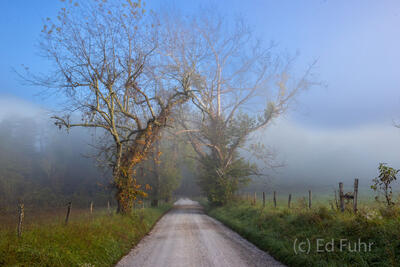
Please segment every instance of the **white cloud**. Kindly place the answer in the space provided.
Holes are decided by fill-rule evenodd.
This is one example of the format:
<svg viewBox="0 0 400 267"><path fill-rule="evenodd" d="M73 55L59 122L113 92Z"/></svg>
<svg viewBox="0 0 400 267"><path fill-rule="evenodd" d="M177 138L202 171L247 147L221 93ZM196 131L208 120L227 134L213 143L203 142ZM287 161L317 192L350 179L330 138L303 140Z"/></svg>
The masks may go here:
<svg viewBox="0 0 400 267"><path fill-rule="evenodd" d="M34 117L36 118L44 114L45 110L41 108L30 102L12 96L6 95L0 95L0 121L6 117L10 117L14 116L21 117Z"/></svg>

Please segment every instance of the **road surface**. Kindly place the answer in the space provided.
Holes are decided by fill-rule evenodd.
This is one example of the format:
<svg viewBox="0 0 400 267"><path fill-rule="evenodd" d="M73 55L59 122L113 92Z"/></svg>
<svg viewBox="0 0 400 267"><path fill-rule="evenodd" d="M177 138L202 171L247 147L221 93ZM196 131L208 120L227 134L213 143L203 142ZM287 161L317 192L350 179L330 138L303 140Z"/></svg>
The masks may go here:
<svg viewBox="0 0 400 267"><path fill-rule="evenodd" d="M160 267L207 267L211 266L226 267L257 266L284 266L271 257L270 255L260 250L237 234L226 227L219 222L204 214L200 205L196 202L186 199L180 199L175 204L173 209L169 212L158 222L149 235L144 238L132 251L115 266Z"/></svg>

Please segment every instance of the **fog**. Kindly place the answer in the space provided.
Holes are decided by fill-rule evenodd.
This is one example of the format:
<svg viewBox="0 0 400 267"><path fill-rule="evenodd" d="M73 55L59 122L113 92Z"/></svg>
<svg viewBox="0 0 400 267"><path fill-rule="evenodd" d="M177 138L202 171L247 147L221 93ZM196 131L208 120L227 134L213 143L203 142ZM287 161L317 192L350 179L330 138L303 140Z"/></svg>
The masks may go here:
<svg viewBox="0 0 400 267"><path fill-rule="evenodd" d="M72 201L75 206L87 206L90 201L94 201L97 206L105 206L109 200L114 205L113 191L110 185L112 180L109 168L101 168L96 160L96 151L93 145L99 136L103 136L101 130L97 130L85 128L73 128L68 131L56 127L51 117L53 113L52 111L28 101L8 95L0 95L0 208L4 210L13 209L16 202L21 199L29 206L38 206L42 208L64 205L67 201ZM200 190L195 182L195 175L186 167L181 170L183 176L175 193L179 195L200 195Z"/></svg>
<svg viewBox="0 0 400 267"><path fill-rule="evenodd" d="M15 116L29 118L35 118L41 120L45 119L46 111L45 109L41 108L36 105L32 103L10 95L0 94L0 120L11 117Z"/></svg>
<svg viewBox="0 0 400 267"><path fill-rule="evenodd" d="M277 120L267 128L259 132L255 140L259 141L275 150L276 154L275 160L285 166L266 170L268 178L254 178L250 188L261 184L264 190L269 191L277 188L285 191L294 189L301 192L312 188L317 191L330 191L337 186L338 182L344 182L346 186L351 186L354 178L360 178L360 189L367 192L373 178L377 175L377 167L380 162L384 162L396 168L400 167L400 130L390 123L380 124L368 124L332 129L323 129L297 123L287 115ZM93 171L95 163L84 157L88 150L88 145L91 141L92 132L82 129L72 129L69 134L64 131L59 131L53 124L50 118L50 112L29 102L13 97L2 95L0 99L0 121L11 119L30 119L56 136L58 140L75 146L72 156L78 161L83 160L93 166L85 166ZM193 192L193 177L187 181L183 180L181 188L177 192L184 195L189 187ZM92 180L95 189L95 183L107 179L100 177ZM68 178L73 182L80 182L80 179ZM199 189L194 189L197 193Z"/></svg>
<svg viewBox="0 0 400 267"><path fill-rule="evenodd" d="M387 163L391 166L399 168L400 164L399 152L400 148L400 130L389 123L383 124L368 124L332 129L321 129L299 124L288 118L282 118L274 122L271 127L258 134L259 140L276 150L276 160L284 164L283 167L268 171L269 187L282 188L294 187L300 190L311 188L327 191L337 187L338 182L344 182L348 187L352 185L354 178L359 178L361 187L365 192L371 184L371 180L377 176L377 167L380 162Z"/></svg>
<svg viewBox="0 0 400 267"><path fill-rule="evenodd" d="M51 206L65 205L66 201L73 201L75 206L86 206L89 201L96 201L96 205L106 205L107 201L112 199L110 190L105 190L110 178L97 168L94 160L87 156L94 153L89 145L92 141L93 132L89 133L86 129L74 129L69 132L59 130L50 119L50 112L31 103L14 97L0 96L0 205L1 209L13 208L17 200L24 200L27 206L39 206L43 208Z"/></svg>

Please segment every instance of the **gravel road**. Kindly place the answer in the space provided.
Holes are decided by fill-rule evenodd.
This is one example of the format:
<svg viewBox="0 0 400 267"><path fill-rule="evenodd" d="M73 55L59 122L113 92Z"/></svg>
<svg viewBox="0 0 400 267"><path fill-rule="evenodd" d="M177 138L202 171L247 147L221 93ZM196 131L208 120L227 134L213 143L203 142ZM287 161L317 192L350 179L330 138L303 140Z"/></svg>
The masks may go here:
<svg viewBox="0 0 400 267"><path fill-rule="evenodd" d="M270 255L260 250L237 234L226 227L219 222L204 214L200 205L196 202L186 199L180 199L175 204L173 209L169 212L158 222L149 235L144 238L132 251L115 266L160 267L206 267L210 266L227 267L252 266L284 266L271 257Z"/></svg>

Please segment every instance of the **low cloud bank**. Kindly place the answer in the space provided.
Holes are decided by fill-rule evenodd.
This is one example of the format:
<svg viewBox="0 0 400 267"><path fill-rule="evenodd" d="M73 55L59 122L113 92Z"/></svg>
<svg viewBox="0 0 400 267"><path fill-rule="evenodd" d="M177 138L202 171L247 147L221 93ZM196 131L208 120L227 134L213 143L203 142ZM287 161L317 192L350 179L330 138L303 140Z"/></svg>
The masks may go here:
<svg viewBox="0 0 400 267"><path fill-rule="evenodd" d="M384 162L395 168L400 169L400 129L394 127L391 123L373 124L367 124L360 126L331 129L320 129L304 126L288 118L278 120L268 128L256 136L258 140L275 149L277 153L277 160L284 163L284 167L267 172L269 176L268 183L264 180L255 181L255 185L259 184L268 187L294 188L299 191L314 188L330 190L337 187L338 182L342 181L350 188L355 177L360 179L360 187L366 189L371 185L371 181L377 174L378 163ZM19 117L38 119L45 123L51 123L48 111L29 102L13 97L0 95L0 121L6 118ZM77 131L74 136L69 136L84 144L87 140L88 132ZM397 188L399 188L400 181L397 181Z"/></svg>
<svg viewBox="0 0 400 267"><path fill-rule="evenodd" d="M297 124L289 119L282 119L277 121L269 128L258 135L262 142L275 148L278 153L278 159L286 164L284 168L268 172L274 184L285 185L290 184L305 188L311 186L329 188L336 187L338 182L343 181L350 187L354 178L360 178L360 187L367 188L371 183L372 178L376 176L378 164L384 162L395 168L400 168L400 130L389 123L380 125L376 124L358 126L353 128L333 129L328 130L311 128Z"/></svg>
<svg viewBox="0 0 400 267"><path fill-rule="evenodd" d="M44 116L46 113L46 111L38 106L30 102L12 96L6 95L0 95L0 120L7 118L15 117L34 118L38 118Z"/></svg>

